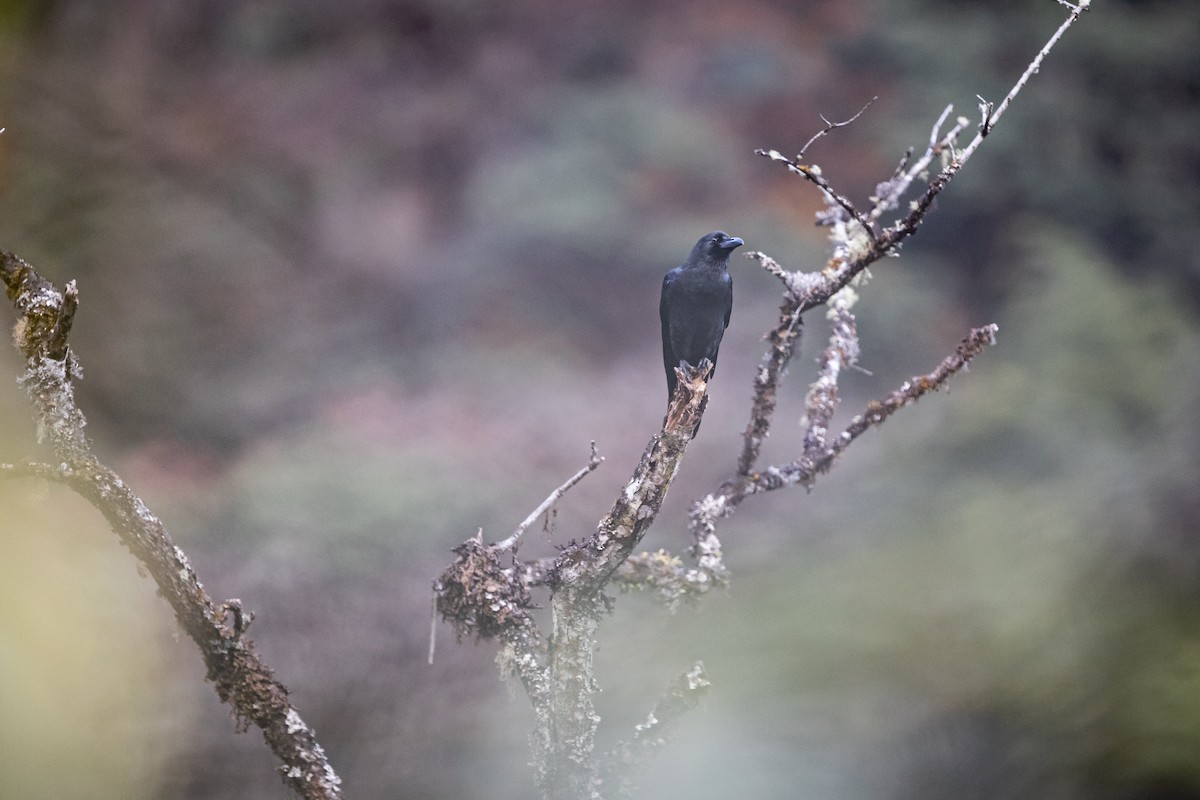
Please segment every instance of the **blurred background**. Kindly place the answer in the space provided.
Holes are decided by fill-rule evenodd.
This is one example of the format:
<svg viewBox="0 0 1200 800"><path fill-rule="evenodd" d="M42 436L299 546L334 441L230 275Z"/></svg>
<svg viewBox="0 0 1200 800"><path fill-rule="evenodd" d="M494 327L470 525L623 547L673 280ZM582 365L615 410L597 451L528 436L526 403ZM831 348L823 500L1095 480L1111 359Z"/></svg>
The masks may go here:
<svg viewBox="0 0 1200 800"><path fill-rule="evenodd" d="M165 522L216 600L237 596L258 615L249 633L320 737L353 798L531 797L528 700L498 679L492 643L459 643L443 628L434 667L425 663L432 581L465 537L503 538L549 491L585 462L592 438L608 461L561 503L551 531L528 534L524 556L592 531L661 421L665 400L656 314L660 278L705 231L724 228L791 268L817 269L828 257L816 191L751 151L795 152L822 125L879 98L855 124L821 140L807 153L837 188L862 204L910 145L921 148L946 103L975 121L977 93L997 102L1067 12L1053 1L877 0L279 1L10 0L0 10L0 243L60 284L77 278L82 298L72 342L86 372L78 392L97 448ZM1200 340L1200 11L1192 0L1100 0L1062 42L902 254L876 268L858 310L865 372L844 375L845 419L910 375L931 370L973 325L999 323L999 344L952 384L858 442L811 494L784 491L749 502L721 530L734 585L672 616L646 596L623 596L601 632L601 747L630 733L672 678L703 659L715 688L641 780L645 798L1200 798ZM163 603L94 510L58 486L0 483L0 798L289 798L257 730L239 736ZM778 282L735 254L735 307L705 421L646 546L684 550L687 506L733 472L761 343L778 307ZM766 464L798 454L802 399L827 332L818 312L787 379ZM13 350L1 350L0 461L41 457Z"/></svg>

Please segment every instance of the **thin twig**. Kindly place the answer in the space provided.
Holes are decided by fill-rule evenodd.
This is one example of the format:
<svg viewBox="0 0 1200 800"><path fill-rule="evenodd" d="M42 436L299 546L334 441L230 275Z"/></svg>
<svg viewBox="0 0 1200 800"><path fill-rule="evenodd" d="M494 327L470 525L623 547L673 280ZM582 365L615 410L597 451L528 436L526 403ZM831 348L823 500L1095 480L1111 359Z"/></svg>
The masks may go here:
<svg viewBox="0 0 1200 800"><path fill-rule="evenodd" d="M801 163L805 152L816 141L836 129L850 125L862 115L878 97L876 96L869 101L853 116L841 122L832 122L822 114L820 118L825 123L825 127L810 138L794 158L788 158L777 150L758 149L754 151L757 155L767 157L774 161L785 163L789 171L800 175L817 186L831 203L837 206L860 224L867 235L875 239L876 233L873 223L858 211L850 200L836 191L823 176L818 166Z"/></svg>
<svg viewBox="0 0 1200 800"><path fill-rule="evenodd" d="M777 150L756 149L754 153L785 165L789 171L799 175L815 185L823 192L825 196L861 225L864 233L873 240L878 236L875 227L871 220L860 212L849 199L837 192L823 176L818 166L800 163L797 159L789 158Z"/></svg>
<svg viewBox="0 0 1200 800"><path fill-rule="evenodd" d="M926 171L935 157L953 146L958 136L969 123L967 119L961 118L943 135L939 135L941 127L954 108L949 104L944 110L932 129L928 147L918 159L891 179L876 187L875 204L868 216L873 220L877 220L886 212L898 207L900 198L906 193L914 181Z"/></svg>
<svg viewBox="0 0 1200 800"><path fill-rule="evenodd" d="M809 146L835 129L849 125L856 121L879 97L875 96L869 101L855 114L851 117L841 122L832 122L826 118L822 113L820 116L821 120L826 123L826 127L817 133L808 140L795 157L797 161L802 159Z"/></svg>
<svg viewBox="0 0 1200 800"><path fill-rule="evenodd" d="M939 132L946 119L953 110L953 104L948 104L943 111L935 123L931 130L928 146L931 151L936 147L939 139Z"/></svg>
<svg viewBox="0 0 1200 800"><path fill-rule="evenodd" d="M515 548L524 532L530 527L571 488L578 483L588 474L597 468L604 461L603 457L598 455L595 440L590 443L590 457L588 463L554 491L520 523L510 536L494 545L497 550L509 550Z"/></svg>
<svg viewBox="0 0 1200 800"><path fill-rule="evenodd" d="M0 465L0 479L9 478L9 479L38 478L56 482L66 482L60 467L38 462L23 462L14 464L6 463Z"/></svg>
<svg viewBox="0 0 1200 800"><path fill-rule="evenodd" d="M1071 9L1071 13L1040 50L1005 97L986 118L986 126L981 124L980 130L974 138L959 154L956 160L960 167L968 161L1007 109L1012 100L1016 97L1030 79L1039 72L1042 62L1054 46L1070 27L1090 8L1091 0L1079 0L1075 5L1059 0L1061 4Z"/></svg>

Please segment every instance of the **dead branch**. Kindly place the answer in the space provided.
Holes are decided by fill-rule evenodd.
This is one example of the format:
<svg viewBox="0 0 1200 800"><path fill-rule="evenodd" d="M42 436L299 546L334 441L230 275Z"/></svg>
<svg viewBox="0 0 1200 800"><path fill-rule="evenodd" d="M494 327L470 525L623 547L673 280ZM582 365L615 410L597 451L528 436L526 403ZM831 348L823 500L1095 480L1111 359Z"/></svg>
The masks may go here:
<svg viewBox="0 0 1200 800"><path fill-rule="evenodd" d="M912 377L880 401L872 401L863 412L855 416L843 431L813 455L805 455L781 467L773 466L724 483L717 491L694 505L693 526L713 524L716 518L730 515L735 507L749 496L795 485L810 487L818 475L828 472L842 453L867 430L882 423L898 410L916 402L925 395L942 387L957 373L966 369L971 361L987 347L995 344L998 326L991 324L972 330L959 345L954 354L946 357L933 372Z"/></svg>
<svg viewBox="0 0 1200 800"><path fill-rule="evenodd" d="M671 607L729 582L716 525L748 497L791 486L811 487L863 433L947 382L996 340L996 325L976 327L932 373L915 376L853 418L835 437L830 434L839 403L839 375L857 362L859 345L853 308L867 268L885 256L896 256L904 240L915 232L941 192L986 135L1056 41L1089 3L1080 2L999 106L984 105L979 133L966 149L957 150L957 140L969 123L961 118L943 132L953 107L946 107L931 131L926 149L915 161L910 147L890 178L878 184L866 214L830 185L817 165L802 163L801 157L817 139L853 122L867 109L838 124L821 117L826 127L808 140L795 159L773 150L756 150L818 187L827 205L816 220L829 228L833 254L819 272L790 271L762 252L748 254L785 285L777 323L767 334L768 346L754 379L750 414L734 476L693 505L688 516L693 566L667 552L632 552L655 517L705 405L709 364L683 374L661 431L652 438L632 477L594 533L583 541L571 541L556 558L501 564L494 553L478 554L482 541L464 543L456 552L480 561L455 562L439 582L439 610L442 593L465 568L490 576L485 600L507 599L496 606L509 616L496 634L505 642L501 660L522 659L525 683L538 720L533 738L538 785L545 797L600 798L605 791L623 796L630 790L626 768L641 761L656 747L665 722L688 708L708 679L677 686L659 704L646 724L598 766L593 751L598 719L592 697L596 691L593 658L599 621L612 602L603 592L610 585L653 592ZM760 469L761 448L773 425L780 380L799 346L803 314L827 304L832 328L806 399L801 454L789 463ZM547 586L551 591L552 633L543 641L523 608L531 586ZM900 207L903 197L921 181L926 185L903 217L880 229L884 214ZM479 617L502 612L476 608L467 629L480 634ZM929 179L930 164L940 157L942 167ZM520 630L520 646L509 640Z"/></svg>
<svg viewBox="0 0 1200 800"><path fill-rule="evenodd" d="M859 111L849 118L840 122L832 122L823 115L820 115L821 120L825 123L825 127L812 136L799 151L795 159L799 160L802 159L810 146L819 139L827 135L833 130L850 125L863 115L868 108L879 98L875 96L862 107Z"/></svg>
<svg viewBox="0 0 1200 800"><path fill-rule="evenodd" d="M750 419L743 436L743 448L738 460L737 471L739 475L749 474L756 463L762 446L770 430L776 405L777 386L800 343L802 328L800 298L805 291L799 274L784 270L775 260L755 250L747 256L757 259L766 271L781 279L786 289L776 325L765 337L770 344L754 377Z"/></svg>
<svg viewBox="0 0 1200 800"><path fill-rule="evenodd" d="M486 547L478 535L454 549L457 556L434 584L436 611L455 628L456 635L501 639L500 661L506 672L517 674L529 696L537 721L533 738L537 783L546 797L594 797L601 780L593 754L597 717L592 700L597 687L592 666L599 620L610 606L602 591L615 571L625 562L656 517L704 409L712 363L705 359L697 367L678 370L679 381L661 431L652 437L631 478L593 534L583 541L570 542L556 558L518 564L510 549L513 537ZM530 613L529 585L551 586L552 630L544 640ZM560 489L564 491L600 462L594 450L590 463ZM551 503L562 493L557 490L547 500Z"/></svg>
<svg viewBox="0 0 1200 800"><path fill-rule="evenodd" d="M814 458L825 449L828 428L839 404L838 383L841 370L856 365L859 351L856 322L850 310L857 295L847 286L830 301L830 314L833 329L827 346L819 359L820 369L818 378L812 385L805 401L805 432L803 443L805 457Z"/></svg>
<svg viewBox="0 0 1200 800"><path fill-rule="evenodd" d="M61 293L26 263L9 252L0 251L0 278L19 314L13 339L26 360L26 369L21 381L32 401L40 433L50 440L58 466L40 464L0 465L0 478L38 477L64 484L86 499L103 514L118 537L150 574L174 612L178 623L200 650L218 697L232 705L239 731L253 724L262 729L265 740L283 763L279 769L286 784L301 797L325 800L341 798L340 780L314 734L290 702L287 689L257 655L252 641L243 635L248 616L237 602L231 624L226 621L233 607L214 604L183 551L175 545L162 523L113 471L99 461L84 434L85 417L75 404L72 381L80 372L66 341L79 300L74 281Z"/></svg>
<svg viewBox="0 0 1200 800"><path fill-rule="evenodd" d="M777 150L754 150L756 154L784 164L788 170L804 178L818 187L830 203L860 224L865 233L873 239L876 235L875 226L871 220L860 212L849 199L837 192L824 177L820 167L814 164L805 164L800 162L798 157L794 159L784 155Z"/></svg>
<svg viewBox="0 0 1200 800"><path fill-rule="evenodd" d="M605 459L598 455L595 441L591 441L590 461L563 484L557 488L536 508L518 526L510 536L495 545L497 549L506 550L515 548L524 532L540 517L553 507L556 502L571 488L578 483L589 473L597 468Z"/></svg>
<svg viewBox="0 0 1200 800"><path fill-rule="evenodd" d="M711 685L702 662L697 661L687 672L679 676L657 702L645 721L635 727L632 737L620 743L607 754L601 766L601 788L612 787L617 797L630 797L634 787L632 778L636 769L644 765L658 753L686 713L697 706Z"/></svg>

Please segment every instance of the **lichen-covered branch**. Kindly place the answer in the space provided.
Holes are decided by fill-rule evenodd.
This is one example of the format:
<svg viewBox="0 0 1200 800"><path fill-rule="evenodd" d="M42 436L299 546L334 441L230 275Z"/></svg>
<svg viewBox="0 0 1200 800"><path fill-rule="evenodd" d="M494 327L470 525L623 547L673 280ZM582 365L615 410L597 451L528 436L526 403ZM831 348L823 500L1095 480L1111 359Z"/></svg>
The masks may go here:
<svg viewBox="0 0 1200 800"><path fill-rule="evenodd" d="M476 601L483 604L466 615L469 626L442 610L459 631L481 632L478 616L509 615L495 634L505 643L501 661L506 664L520 655L527 670L522 676L538 720L533 740L538 786L546 798L597 798L630 792L628 769L652 755L675 718L691 707L708 682L698 664L657 706L645 724L598 765L593 752L598 719L593 700L597 688L593 662L599 623L613 601L604 593L608 587L651 592L671 607L729 582L716 525L748 497L788 486L811 486L861 434L943 385L996 340L996 325L976 327L933 372L913 377L879 401L873 402L834 436L840 376L857 362L859 345L853 307L871 264L898 253L903 242L917 230L939 195L978 146L1063 32L1089 4L1070 5L1071 17L1050 40L999 107L983 101L979 134L961 151L956 143L969 123L961 117L945 128L953 107L947 107L932 128L926 148L914 160L915 148L908 149L891 176L878 184L865 213L829 183L818 165L801 160L809 146L832 131L855 121L866 109L842 123L829 122L792 158L773 150L757 150L819 188L827 206L817 216L817 223L828 228L833 252L822 268L812 272L787 269L761 251L748 254L784 285L776 325L765 335L768 345L754 378L750 412L734 476L694 504L688 514L692 565L666 551L633 553L657 514L704 407L708 365L684 375L660 432L651 439L632 477L592 535L566 545L555 558L503 562L467 543L456 552L485 560L490 582ZM774 423L780 381L799 348L804 313L823 305L829 306L830 335L804 402L803 432L797 458L779 466L760 467L761 452ZM551 591L552 630L543 644L525 610L529 587L546 586ZM467 565L456 561L436 585L440 597ZM915 185L917 194L900 218L885 226L884 215L899 209ZM523 632L520 646L512 644L513 631ZM941 167L929 178L930 166L939 158Z"/></svg>
<svg viewBox="0 0 1200 800"><path fill-rule="evenodd" d="M40 433L50 440L58 465L2 465L0 477L40 477L67 485L99 509L123 543L150 574L174 612L180 626L199 648L218 696L233 707L241 731L253 724L260 728L269 746L283 762L280 771L285 782L302 798L333 800L341 796L340 781L314 734L290 702L287 689L258 656L252 642L243 636L248 618L233 601L219 606L209 597L184 552L175 545L162 523L119 477L95 457L84 432L85 418L75 403L72 379L80 372L66 341L79 300L73 281L62 294L17 256L0 250L0 279L19 313L13 339L27 362L21 381L32 401ZM235 610L233 621L226 621L230 609Z"/></svg>
<svg viewBox="0 0 1200 800"><path fill-rule="evenodd" d="M612 574L631 553L654 520L702 414L707 397L707 380L712 371L713 364L704 358L699 366L689 370L676 369L680 379L661 431L651 439L630 480L619 495L612 508L588 539L568 546L557 558L554 570L556 586L573 588L586 593L600 592Z"/></svg>
<svg viewBox="0 0 1200 800"><path fill-rule="evenodd" d="M953 151L953 138L949 140L951 156L940 172L930 180L925 191L913 205L909 213L886 230L881 238L881 245L889 249L897 248L903 240L914 233L931 207L933 200L968 161L995 128L996 124L1012 102L1033 76L1038 73L1046 56L1066 32L1090 7L1091 0L1081 0L1076 4L1063 3L1072 11L1034 57L998 106L982 99L980 104L981 118L978 131L973 139L959 151ZM960 121L957 130L965 126L965 121Z"/></svg>
<svg viewBox="0 0 1200 800"><path fill-rule="evenodd" d="M859 352L856 321L851 311L856 295L851 287L846 287L830 301L830 314L833 329L828 343L819 360L820 367L818 379L813 383L805 400L805 434L803 440L804 456L810 458L816 457L825 450L828 428L839 405L838 380L842 370L856 364Z"/></svg>
<svg viewBox="0 0 1200 800"><path fill-rule="evenodd" d="M797 483L810 484L863 429L860 425L878 424L900 406L893 403L904 397L910 403L922 394L904 390L929 385L915 379L877 407L856 418L837 440L827 444L827 427L837 403L837 377L842 367L853 363L857 356L856 332L848 304L832 299L854 296L842 294L869 266L884 257L897 255L904 240L915 232L933 206L933 202L990 133L1010 103L1036 73L1049 51L1090 5L1090 0L1067 6L1072 11L1037 54L998 107L983 101L978 134L960 151L955 144L968 123L961 117L943 134L942 129L953 109L948 105L933 126L925 152L913 162L911 148L891 178L877 185L871 211L865 214L824 180L819 166L800 161L810 144L834 129L854 121L866 108L844 123L829 124L807 142L794 159L770 148L756 151L818 186L828 207L817 215L818 224L829 226L834 254L819 272L789 271L764 253L748 253L786 286L777 324L766 336L769 346L754 379L750 418L745 430L735 478L694 504L690 522L694 554L700 542L715 538L715 520L728 514L749 494ZM778 384L796 350L804 312L831 303L834 331L821 360L821 373L807 395L803 455L789 465L756 470L759 454L773 424ZM629 576L634 585L653 585L651 566L660 565L662 593L673 602L679 596L703 592L709 572L702 572L700 582L686 580L689 570L664 552L651 559L648 555L636 564L641 570ZM877 232L876 224L888 210L897 209L902 198L938 156L943 164L902 218ZM972 343L963 365L985 345L994 342L995 325L975 329L963 344ZM953 362L964 355L964 346L946 361Z"/></svg>
<svg viewBox="0 0 1200 800"><path fill-rule="evenodd" d="M991 324L973 330L957 347L955 353L947 357L930 373L912 377L880 401L872 401L863 412L855 416L842 432L817 453L803 456L783 466L774 466L726 482L717 491L694 504L690 525L694 539L705 534L715 526L717 519L729 516L742 501L753 495L797 485L810 487L819 475L828 472L842 453L867 430L882 423L898 410L914 403L928 393L940 389L957 373L966 369L970 362L987 347L995 344L998 326Z"/></svg>
<svg viewBox="0 0 1200 800"><path fill-rule="evenodd" d="M533 739L537 783L544 796L551 798L596 797L600 780L593 747L597 722L593 698L598 686L593 667L598 625L610 602L603 592L614 572L621 568L655 519L704 410L712 364L706 359L694 368L677 370L679 381L661 430L651 438L632 476L594 533L582 541L571 542L554 558L519 563L511 550L523 529L545 511L541 506L507 540L486 546L479 535L455 548L456 558L434 584L436 610L461 635L498 639L503 643L499 659L505 671L519 676L533 706L537 722ZM532 584L551 587L552 629L544 641L530 613ZM543 506L547 507L601 462L594 448L588 465L551 494Z"/></svg>
<svg viewBox="0 0 1200 800"><path fill-rule="evenodd" d="M797 274L784 270L776 261L765 254L755 251L747 255L759 260L765 270L779 278L786 287L776 326L764 337L770 344L754 377L750 419L743 436L743 447L737 463L737 475L747 475L754 467L771 426L776 405L778 384L801 341L802 325L799 298L802 290L796 278Z"/></svg>

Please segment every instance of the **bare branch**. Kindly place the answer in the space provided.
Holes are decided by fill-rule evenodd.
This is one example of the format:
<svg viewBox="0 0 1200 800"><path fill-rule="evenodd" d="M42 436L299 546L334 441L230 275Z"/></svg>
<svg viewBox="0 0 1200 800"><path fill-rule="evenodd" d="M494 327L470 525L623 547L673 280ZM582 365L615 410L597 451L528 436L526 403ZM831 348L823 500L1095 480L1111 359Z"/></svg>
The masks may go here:
<svg viewBox="0 0 1200 800"><path fill-rule="evenodd" d="M777 325L764 336L770 344L755 375L750 420L743 435L743 448L738 460L738 475L747 475L753 469L770 428L776 404L777 385L800 342L801 334L800 274L787 272L773 259L760 252L752 252L747 256L757 259L769 273L781 279L787 288L780 310Z"/></svg>
<svg viewBox="0 0 1200 800"><path fill-rule="evenodd" d="M957 347L955 353L945 358L933 372L911 378L881 401L871 403L862 414L857 415L814 465L816 472L826 472L836 458L856 439L869 428L881 424L896 411L917 401L927 393L938 390L960 371L966 370L973 359L982 353L986 347L995 345L999 326L993 323L972 330Z"/></svg>
<svg viewBox="0 0 1200 800"><path fill-rule="evenodd" d="M39 478L54 482L63 482L63 477L60 468L48 464L37 462L23 462L15 464L0 464L0 479L12 479Z"/></svg>
<svg viewBox="0 0 1200 800"><path fill-rule="evenodd" d="M730 485L729 502L735 505L748 495L796 484L810 485L817 475L826 472L849 445L870 428L881 424L897 410L914 403L926 394L942 387L949 379L963 369L988 346L995 344L998 325L991 324L973 330L959 345L954 354L945 358L934 371L927 374L912 377L882 400L869 403L865 411L853 418L845 430L815 459L801 458L781 468L772 468L750 476L749 480Z"/></svg>
<svg viewBox="0 0 1200 800"><path fill-rule="evenodd" d="M773 161L784 163L789 171L801 176L821 189L825 197L857 222L870 239L876 239L877 232L872 221L858 210L849 199L837 192L823 176L819 166L800 163L797 159L788 158L777 150L756 149L754 154L769 158Z"/></svg>
<svg viewBox="0 0 1200 800"><path fill-rule="evenodd" d="M991 324L973 330L958 346L955 353L943 360L933 372L911 378L881 401L873 401L816 457L804 456L782 467L773 466L726 482L717 491L694 503L690 515L689 530L694 541L702 541L714 531L718 519L729 516L741 502L750 496L785 487L800 485L811 487L818 475L828 472L842 452L869 428L881 424L896 411L919 400L924 395L940 388L954 375L966 369L970 362L988 346L994 345L998 326Z"/></svg>
<svg viewBox="0 0 1200 800"><path fill-rule="evenodd" d="M663 430L651 439L631 478L618 497L612 509L600 522L595 532L584 542L571 544L557 557L554 569L554 580L557 586L569 586L587 593L599 591L610 576L631 553L655 518L697 424L700 420L707 397L707 380L712 371L713 364L705 358L699 366L677 370L680 379L664 422Z"/></svg>
<svg viewBox="0 0 1200 800"><path fill-rule="evenodd" d="M568 490L578 483L589 473L597 468L605 459L598 455L595 442L590 443L591 453L588 463L563 484L557 488L532 512L518 526L509 537L493 545L500 550L506 550L515 548L524 532L531 526L559 500Z"/></svg>
<svg viewBox="0 0 1200 800"><path fill-rule="evenodd" d="M850 125L860 117L878 97L874 97L849 119L839 122L832 122L821 114L821 120L825 123L825 127L810 138L794 158L788 158L777 150L756 149L755 153L786 165L789 171L800 175L818 187L822 192L831 208L830 213L822 214L819 219L831 222L843 213L858 222L865 234L874 240L877 234L872 220L860 213L849 199L835 191L823 176L819 166L801 163L805 152L816 141L836 129Z"/></svg>
<svg viewBox="0 0 1200 800"><path fill-rule="evenodd" d="M713 364L705 358L698 366L676 370L680 379L661 430L650 441L631 478L593 534L582 542L570 542L556 558L517 563L511 552L522 531L571 486L602 461L593 447L590 463L555 493L505 541L486 547L479 536L471 538L455 549L457 557L434 584L436 610L462 634L499 638L504 644L498 659L504 670L520 676L538 718L533 740L538 786L547 797L592 797L599 779L592 753L597 718L592 698L597 687L592 668L598 621L609 605L601 590L624 563L656 517L685 450L703 413ZM542 584L551 586L552 632L544 642L530 614L530 586Z"/></svg>
<svg viewBox="0 0 1200 800"><path fill-rule="evenodd" d="M873 200L874 206L869 215L872 220L877 220L885 213L898 207L900 199L908 190L916 179L925 173L934 158L948 150L952 150L959 134L965 129L969 122L966 118L960 117L956 122L944 135L940 135L941 128L954 107L949 104L944 110L932 129L929 143L927 148L920 158L906 169L901 168L893 178L877 186ZM901 164L907 163L908 155Z"/></svg>
<svg viewBox="0 0 1200 800"><path fill-rule="evenodd" d="M976 329L933 372L913 377L881 400L871 403L836 436L829 435L839 405L838 380L843 370L856 364L859 346L853 307L864 271L880 258L897 255L903 240L912 234L981 138L991 131L1007 104L1066 26L1042 50L1005 103L987 109L973 145L959 153L956 142L969 123L961 117L945 130L953 108L947 105L931 130L927 147L915 161L910 147L889 179L877 185L870 214L864 214L831 187L817 166L801 163L804 152L822 136L857 119L866 109L840 124L821 117L826 127L808 140L795 159L773 150L755 152L783 164L821 189L828 209L818 214L819 224L829 225L834 251L820 271L790 271L762 252L747 254L785 285L777 323L766 335L769 345L754 379L754 393L735 477L692 505L688 518L694 567L665 551L632 553L657 515L687 444L703 413L710 365L679 373L680 382L660 432L650 440L633 476L595 532L583 541L571 541L556 558L487 566L497 585L515 585L525 597L530 586L550 587L552 632L541 648L532 641L537 628L523 622L502 627L501 639L521 630L530 638L519 647L506 644L501 661L509 651L522 654L529 666L524 677L538 720L533 738L538 786L545 797L597 798L613 787L623 797L630 789L622 771L651 753L676 695L668 695L630 741L621 744L599 768L593 753L597 724L593 662L598 623L612 601L603 594L610 581L624 589L652 591L670 607L729 582L716 525L749 496L788 486L811 486L861 434L945 383L996 340L995 324ZM773 424L779 382L799 346L803 313L827 303L833 330L819 361L819 374L805 398L804 439L800 457L781 466L757 467L763 444ZM895 209L918 180L926 186L902 218L880 232L875 225L887 211ZM463 546L484 549L493 560L496 548L509 546L556 499L554 495L508 539L488 550L479 540ZM930 164L940 157L941 169L929 179Z"/></svg>
<svg viewBox="0 0 1200 800"><path fill-rule="evenodd" d="M810 138L795 157L797 161L802 159L808 148L816 141L831 132L832 130L852 124L856 120L879 98L876 96L869 101L855 114L846 120L839 122L831 122L824 115L820 115L821 120L826 123L826 127Z"/></svg>
<svg viewBox="0 0 1200 800"><path fill-rule="evenodd" d="M537 754L539 785L547 797L595 797L599 778L593 752L595 731L599 721L592 701L597 688L593 667L598 621L609 605L602 591L615 571L627 560L657 516L686 449L701 418L707 398L707 382L714 365L706 358L698 366L676 369L679 380L660 433L652 437L631 478L608 513L588 540L567 546L555 561L551 604L553 629L549 644L549 672L553 677L547 711L550 724L546 751Z"/></svg>
<svg viewBox="0 0 1200 800"><path fill-rule="evenodd" d="M1031 78L1039 72L1042 62L1054 46L1083 13L1090 9L1091 0L1079 0L1075 5L1059 0L1061 4L1072 10L1070 14L1059 27L1037 54L1003 100L994 109L987 113L978 133L957 158L959 166L966 163L1007 109L1012 100L1017 96Z"/></svg>
<svg viewBox="0 0 1200 800"><path fill-rule="evenodd" d="M993 108L989 102L983 99L983 116L979 130L970 143L953 157L930 182L925 192L913 205L908 215L883 232L880 237L880 243L885 251L893 250L919 226L932 204L933 200L967 162L993 129L1010 104L1033 76L1037 74L1043 61L1053 47L1082 14L1090 9L1090 0L1081 0L1075 5L1059 2L1071 9L1071 13L1039 51L1002 101Z"/></svg>
<svg viewBox="0 0 1200 800"><path fill-rule="evenodd" d="M647 551L632 555L623 563L612 578L625 591L652 591L673 611L682 601L696 598L714 588L725 585L726 570L723 565L720 543L714 534L706 543L708 552L698 558L698 567L689 567L679 558L662 549L652 553Z"/></svg>
<svg viewBox="0 0 1200 800"><path fill-rule="evenodd" d="M14 339L26 359L26 371L21 380L33 403L41 434L48 436L60 465L54 468L38 464L4 465L0 475L39 477L66 484L103 513L116 534L151 575L175 613L176 619L200 650L218 697L232 705L241 731L253 723L262 730L266 742L283 762L280 771L286 784L301 797L326 800L341 798L340 780L313 733L290 702L288 692L256 654L253 643L243 636L245 617L236 612L231 626L225 623L231 609L218 607L209 597L184 552L175 545L161 522L116 474L96 459L83 432L85 420L75 403L71 376L79 374L66 341L78 300L73 281L62 294L21 259L0 250L0 278L20 314Z"/></svg>

